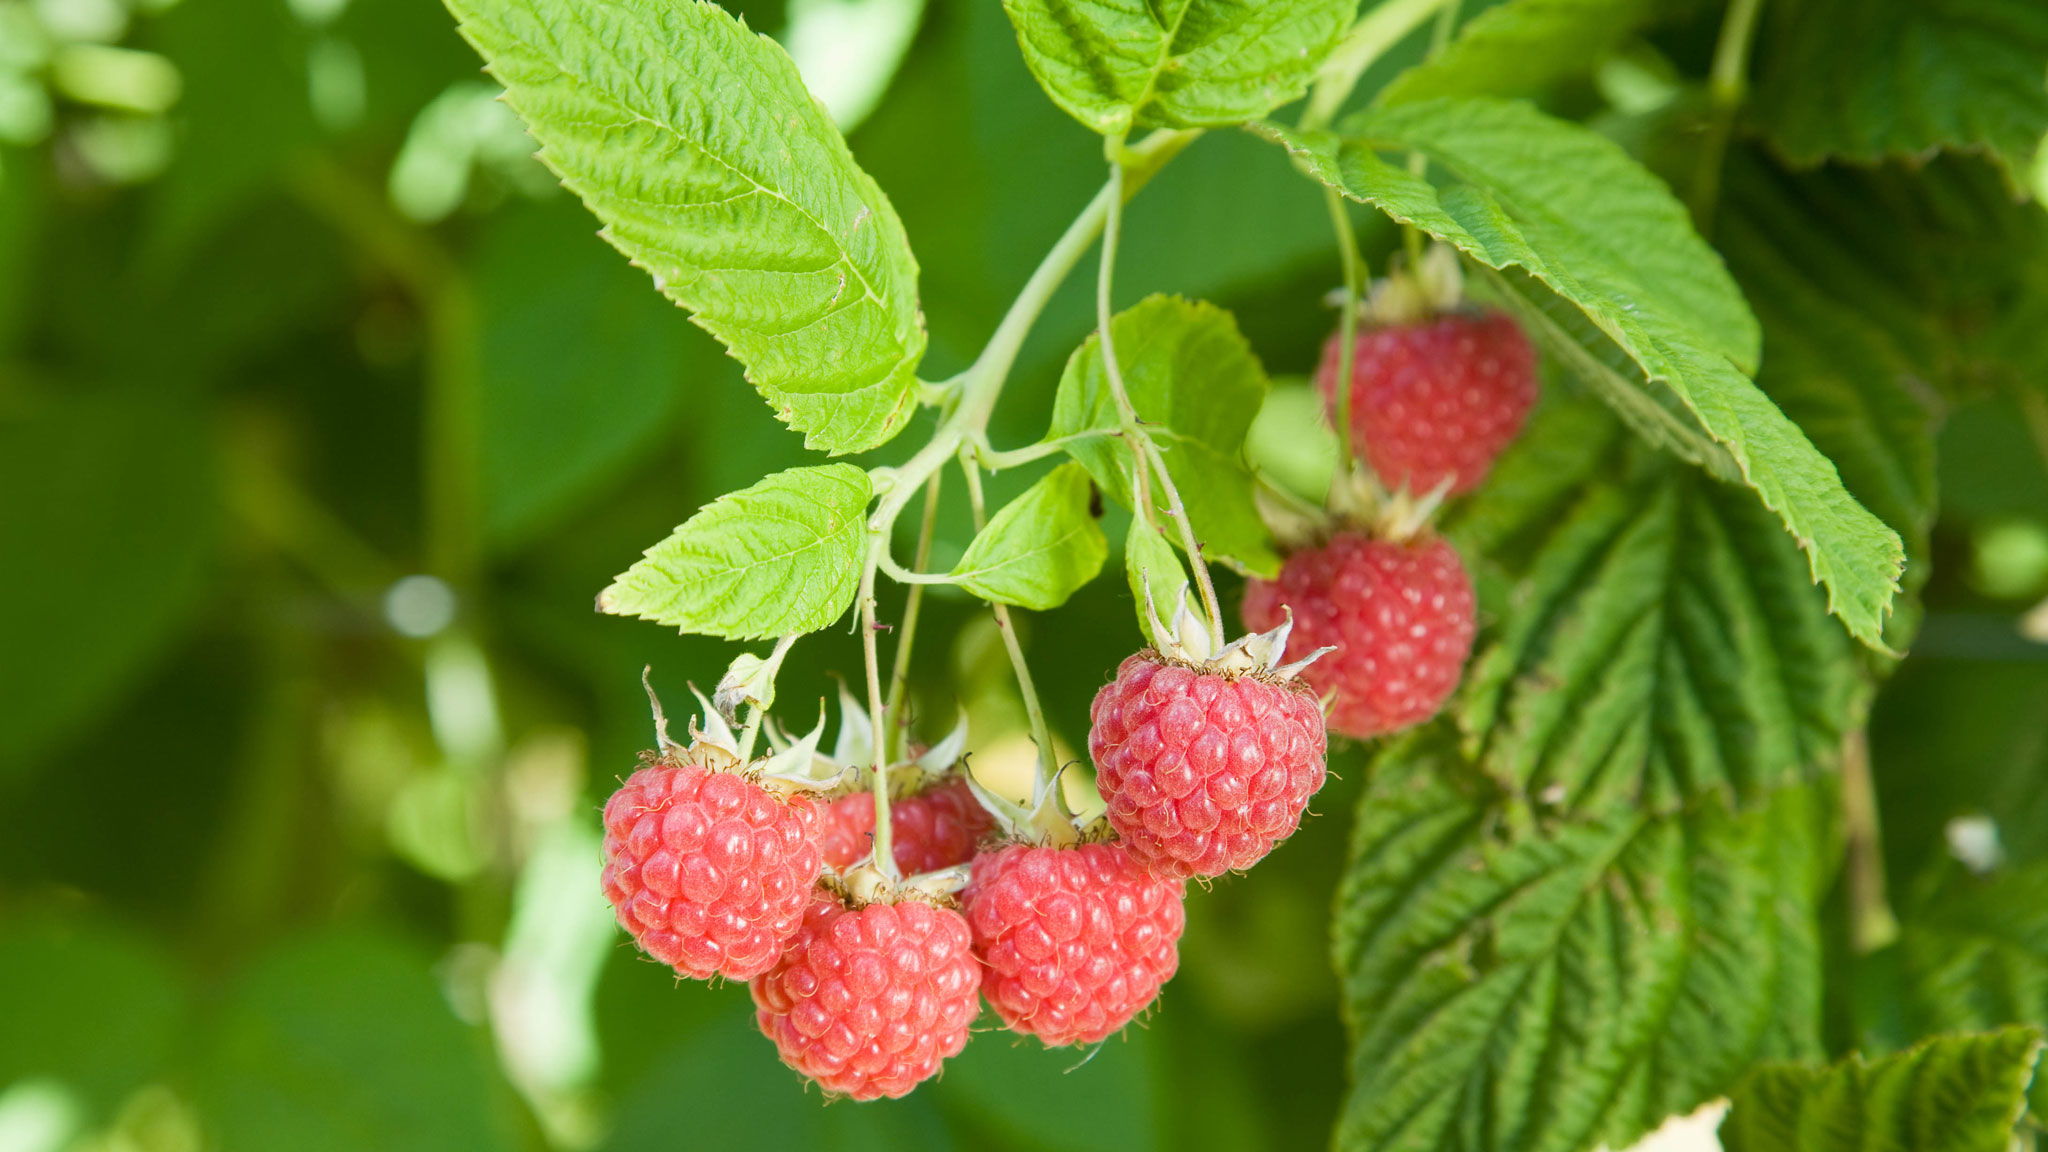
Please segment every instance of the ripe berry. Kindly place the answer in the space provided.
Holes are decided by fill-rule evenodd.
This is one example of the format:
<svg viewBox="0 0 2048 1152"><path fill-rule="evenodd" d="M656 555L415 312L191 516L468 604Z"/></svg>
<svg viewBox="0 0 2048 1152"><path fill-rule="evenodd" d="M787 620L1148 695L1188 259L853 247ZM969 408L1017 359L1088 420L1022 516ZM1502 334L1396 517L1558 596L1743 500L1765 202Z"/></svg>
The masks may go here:
<svg viewBox="0 0 2048 1152"><path fill-rule="evenodd" d="M1324 783L1325 733L1318 701L1301 684L1265 674L1212 671L1147 650L1124 660L1115 680L1101 689L1093 701L1089 742L1109 820L1134 858L1161 877L1213 876L1251 866L1295 830L1310 798Z"/></svg>
<svg viewBox="0 0 2048 1152"><path fill-rule="evenodd" d="M784 1062L828 1090L860 1100L902 1096L936 1072L944 1059L961 1052L978 1009L979 965L971 952L969 927L960 913L912 898L849 909L837 897L818 893L779 963L750 984L760 1029L774 1042Z"/></svg>
<svg viewBox="0 0 2048 1152"><path fill-rule="evenodd" d="M748 979L770 968L800 924L823 863L817 841L818 809L810 798L774 793L738 771L735 759L708 745L698 743L687 750L676 749L635 772L606 803L603 886L620 922L646 952L688 977Z"/></svg>
<svg viewBox="0 0 2048 1152"><path fill-rule="evenodd" d="M1351 413L1354 443L1385 486L1422 496L1450 478L1450 493L1466 492L1479 485L1502 450L1518 433L1537 396L1536 355L1515 321L1501 314L1449 312L1423 322L1361 328L1355 340ZM1342 334L1334 334L1325 344L1317 379L1334 417Z"/></svg>
<svg viewBox="0 0 2048 1152"><path fill-rule="evenodd" d="M1279 622L1291 608L1295 638L1310 646L1334 645L1337 649L1304 671L1303 677L1320 692L1335 695L1328 719L1330 730L1363 739L1414 725L1433 716L1458 683L1474 637L1474 594L1469 576L1455 550L1441 538L1396 542L1345 532L1321 546L1290 554L1276 582L1251 580L1244 598L1243 619L1253 629Z"/></svg>
<svg viewBox="0 0 2048 1152"><path fill-rule="evenodd" d="M1015 845L975 858L972 879L963 896L976 952L986 966L982 992L1010 1029L1039 1037L1048 1046L1097 1043L1120 1029L1151 1004L1178 966L1177 944L1184 928L1183 881L1149 875L1122 845L1095 843L1068 848Z"/></svg>
<svg viewBox="0 0 2048 1152"><path fill-rule="evenodd" d="M921 792L891 801L892 854L901 875L910 876L965 863L973 859L976 846L994 828L994 820L975 798L964 779L955 778ZM872 793L861 791L838 798L824 807L819 841L827 866L840 871L866 858L872 852L875 815Z"/></svg>

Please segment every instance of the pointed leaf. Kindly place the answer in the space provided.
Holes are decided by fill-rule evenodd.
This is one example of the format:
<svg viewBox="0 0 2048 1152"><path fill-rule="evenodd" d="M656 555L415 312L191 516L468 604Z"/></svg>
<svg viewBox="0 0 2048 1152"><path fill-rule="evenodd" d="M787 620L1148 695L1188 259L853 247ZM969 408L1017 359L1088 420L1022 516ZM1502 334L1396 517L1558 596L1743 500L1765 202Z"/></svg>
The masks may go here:
<svg viewBox="0 0 2048 1152"><path fill-rule="evenodd" d="M1559 81L1590 70L1652 15L1655 7L1649 0L1509 0L1476 14L1443 50L1396 77L1376 96L1376 103L1391 104L1445 96L1537 96Z"/></svg>
<svg viewBox="0 0 2048 1152"><path fill-rule="evenodd" d="M971 543L952 573L954 581L980 598L1042 611L1057 607L1099 572L1107 556L1107 541L1091 511L1091 482L1085 470L1070 462L1059 466L998 512Z"/></svg>
<svg viewBox="0 0 2048 1152"><path fill-rule="evenodd" d="M1180 590L1188 586L1188 578L1176 551L1158 529L1146 523L1143 518L1134 516L1127 535L1124 552L1125 573L1134 598L1134 605L1141 634L1151 637L1153 614L1159 621L1171 621L1180 600Z"/></svg>

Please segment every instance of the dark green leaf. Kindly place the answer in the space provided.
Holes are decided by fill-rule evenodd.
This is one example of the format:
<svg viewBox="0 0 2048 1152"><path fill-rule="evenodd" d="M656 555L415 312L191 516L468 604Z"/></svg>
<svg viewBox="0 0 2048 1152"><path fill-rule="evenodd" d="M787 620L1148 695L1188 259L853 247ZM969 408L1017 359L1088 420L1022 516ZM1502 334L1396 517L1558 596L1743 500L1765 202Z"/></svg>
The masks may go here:
<svg viewBox="0 0 2048 1152"><path fill-rule="evenodd" d="M866 534L864 513L872 491L867 474L849 464L788 469L707 505L614 581L599 597L600 611L650 620L691 632L739 640L768 638L822 629L850 607L857 587Z"/></svg>
<svg viewBox="0 0 2048 1152"><path fill-rule="evenodd" d="M1377 96L1377 103L1390 104L1446 96L1537 96L1556 82L1594 67L1654 12L1653 0L1509 0L1476 15L1443 50L1395 78Z"/></svg>
<svg viewBox="0 0 2048 1152"><path fill-rule="evenodd" d="M926 344L917 306L916 265L896 213L803 85L785 51L703 0L684 0L657 8L606 1L569 6L558 0L452 1L450 6L542 146L541 157L605 224L605 237L654 276L658 287L728 346L782 419L806 434L806 445L842 454L874 447L899 432L916 405L915 369Z"/></svg>
<svg viewBox="0 0 2048 1152"><path fill-rule="evenodd" d="M1144 124L1184 127L1223 126L1255 119L1300 96L1356 9L1351 0L1305 0L1268 4L1204 0L1004 0L1028 65L1053 100L1092 130L1111 136Z"/></svg>
<svg viewBox="0 0 2048 1152"><path fill-rule="evenodd" d="M1041 611L1054 609L1098 574L1107 555L1107 541L1090 509L1092 486L1086 470L1071 462L1059 466L998 512L976 536L951 574L953 581L980 598Z"/></svg>
<svg viewBox="0 0 2048 1152"><path fill-rule="evenodd" d="M1770 1065L1755 1070L1736 1092L1720 1131L1723 1147L1733 1152L2009 1152L2015 1124L2026 1106L2024 1094L2042 1044L2040 1033L2030 1027L1983 1034L1938 1037L1908 1051L1868 1063L1854 1057L1833 1066Z"/></svg>
<svg viewBox="0 0 2048 1152"><path fill-rule="evenodd" d="M1664 1119L1725 1093L1758 1057L1810 1057L1817 1049L1819 958L1813 907L1822 868L1812 827L1816 802L1807 787L1787 788L1740 816L1709 801L1686 813L1655 818L1619 809L1597 820L1545 829L1474 781L1440 726L1406 739L1381 757L1360 804L1352 858L1339 895L1334 941L1352 1039L1352 1088L1340 1120L1336 1145L1343 1152L1466 1150L1577 1152L1600 1143L1622 1148Z"/></svg>
<svg viewBox="0 0 2048 1152"><path fill-rule="evenodd" d="M1114 342L1126 389L1139 419L1151 427L1205 553L1265 576L1277 571L1278 561L1253 501L1252 477L1243 457L1245 437L1269 387L1263 369L1228 312L1209 304L1156 295L1112 319ZM1070 359L1060 383L1047 440L1091 432L1113 432L1120 426L1097 340L1092 336ZM1096 436L1070 444L1067 450L1115 500L1131 507L1130 453L1119 438ZM1153 484L1158 524L1168 522L1164 497Z"/></svg>

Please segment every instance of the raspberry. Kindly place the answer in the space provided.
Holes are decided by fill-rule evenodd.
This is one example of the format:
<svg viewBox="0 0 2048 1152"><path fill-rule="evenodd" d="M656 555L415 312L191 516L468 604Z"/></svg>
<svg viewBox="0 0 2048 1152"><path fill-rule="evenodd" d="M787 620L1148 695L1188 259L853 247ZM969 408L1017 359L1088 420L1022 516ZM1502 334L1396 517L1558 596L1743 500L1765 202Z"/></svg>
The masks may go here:
<svg viewBox="0 0 2048 1152"><path fill-rule="evenodd" d="M1441 538L1399 543L1345 532L1320 547L1290 554L1276 582L1250 581L1243 602L1243 619L1253 629L1281 621L1285 608L1292 610L1293 636L1306 646L1334 645L1337 649L1305 670L1302 676L1320 692L1335 695L1328 721L1332 731L1363 739L1414 725L1433 716L1457 685L1475 633L1472 583L1456 551Z"/></svg>
<svg viewBox="0 0 2048 1152"><path fill-rule="evenodd" d="M1153 1001L1178 966L1177 944L1184 928L1183 881L1148 875L1123 845L1095 843L1068 848L1015 845L977 857L963 898L977 953L987 968L982 991L1010 1029L1039 1037L1048 1046L1097 1043L1126 1025Z"/></svg>
<svg viewBox="0 0 2048 1152"><path fill-rule="evenodd" d="M1324 783L1325 736L1321 711L1306 687L1261 676L1201 671L1148 650L1124 660L1115 680L1098 691L1092 706L1089 742L1109 820L1134 858L1160 876L1213 876L1250 867L1295 830L1310 798Z"/></svg>
<svg viewBox="0 0 2048 1152"><path fill-rule="evenodd" d="M818 811L813 801L803 796L782 797L735 771L709 767L686 756L717 756L700 748L672 753L634 773L606 803L603 886L620 922L646 952L688 977L748 979L773 967L786 941L798 930L823 862L817 843Z"/></svg>
<svg viewBox="0 0 2048 1152"><path fill-rule="evenodd" d="M1537 396L1536 355L1515 322L1500 313L1475 314L1452 312L1421 323L1386 325L1359 330L1355 341L1351 416L1354 442L1383 484L1421 496L1450 478L1453 495L1479 486L1499 453L1516 436ZM1325 345L1318 373L1319 386L1334 413L1342 334L1333 334Z"/></svg>
<svg viewBox="0 0 2048 1152"><path fill-rule="evenodd" d="M910 876L965 863L973 858L976 846L994 827L993 819L975 798L965 780L958 777L919 793L891 802L892 854L901 875ZM824 808L819 842L827 865L838 871L849 867L871 854L875 816L873 794L858 791L833 801Z"/></svg>
<svg viewBox="0 0 2048 1152"><path fill-rule="evenodd" d="M750 984L760 1029L774 1042L784 1062L829 1090L860 1100L903 1096L963 1048L978 1008L979 966L971 951L968 922L957 912L914 899L866 905L854 911L822 892L810 905L779 963Z"/></svg>

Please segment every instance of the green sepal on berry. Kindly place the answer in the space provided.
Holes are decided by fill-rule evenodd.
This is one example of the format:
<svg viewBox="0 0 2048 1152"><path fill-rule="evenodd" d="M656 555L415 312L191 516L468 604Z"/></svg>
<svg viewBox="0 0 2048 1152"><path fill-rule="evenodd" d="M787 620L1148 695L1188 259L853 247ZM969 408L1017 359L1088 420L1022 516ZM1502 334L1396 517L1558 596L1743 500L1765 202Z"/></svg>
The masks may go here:
<svg viewBox="0 0 2048 1152"><path fill-rule="evenodd" d="M663 708L651 684L651 668L643 669L643 683L648 695L656 729L657 753L661 760L686 759L709 770L740 773L771 791L787 794L799 792L825 792L843 786L845 770L819 757L816 750L824 732L824 715L810 732L798 739L787 740L767 757L752 759L746 742L735 734L724 713L693 686L691 690L700 705L701 718L693 716L689 723L689 744L680 744L671 737Z"/></svg>

